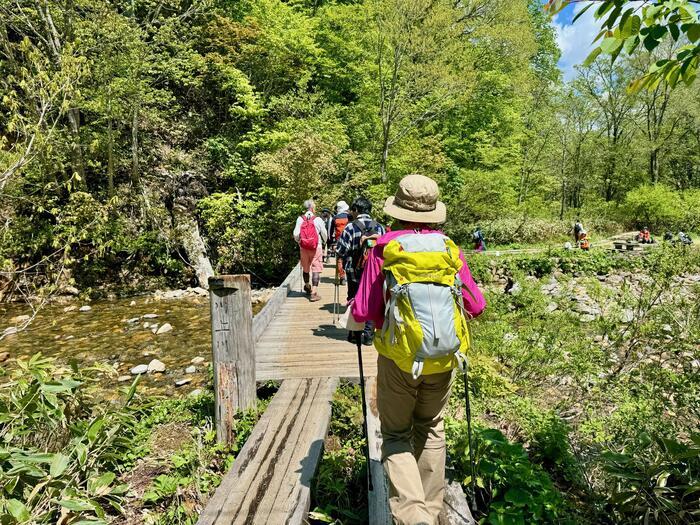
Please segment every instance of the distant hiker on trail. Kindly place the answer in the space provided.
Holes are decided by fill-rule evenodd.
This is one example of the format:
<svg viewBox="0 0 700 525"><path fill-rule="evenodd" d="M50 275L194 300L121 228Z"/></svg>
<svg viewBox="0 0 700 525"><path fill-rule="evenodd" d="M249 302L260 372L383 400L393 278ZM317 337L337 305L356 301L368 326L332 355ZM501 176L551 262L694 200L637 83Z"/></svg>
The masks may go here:
<svg viewBox="0 0 700 525"><path fill-rule="evenodd" d="M365 198L361 197L353 202L351 210L353 220L346 227L337 243L336 252L338 259L342 260L347 280L347 300L354 298L357 292L367 258L377 238L385 233L385 227L372 219L370 215L372 207L371 202ZM372 345L374 328L372 322L367 322L362 336L363 344Z"/></svg>
<svg viewBox="0 0 700 525"><path fill-rule="evenodd" d="M678 236L678 241L684 246L688 246L692 244L693 242L690 236L687 234L681 231L679 231Z"/></svg>
<svg viewBox="0 0 700 525"><path fill-rule="evenodd" d="M479 227L477 227L473 233L472 236L474 244L474 250L478 252L482 252L486 250L485 238Z"/></svg>
<svg viewBox="0 0 700 525"><path fill-rule="evenodd" d="M332 240L331 231L332 215L330 210L327 208L323 208L321 216L324 222L326 233L326 242L324 243L323 260L324 263L328 261L331 248L331 238Z"/></svg>
<svg viewBox="0 0 700 525"><path fill-rule="evenodd" d="M378 354L377 401L383 439L382 462L389 479L391 511L396 524L435 524L443 507L446 450L443 415L449 399L455 367L462 363L470 344L466 319L480 315L485 307L485 300L472 278L463 254L453 241L430 226L446 221L446 207L438 200L439 192L436 181L421 175L409 175L401 180L395 196L387 198L383 211L399 221L395 230L380 237L367 259L359 289L350 309L355 322L375 321L377 328L375 343Z"/></svg>
<svg viewBox="0 0 700 525"><path fill-rule="evenodd" d="M313 200L308 200L303 203L306 212L297 218L293 236L300 248L300 260L303 273L304 290L310 297L310 301L314 302L320 300L318 293L318 287L323 266L322 260L323 254L322 243L327 241L327 232L322 218L315 216L314 211L315 205Z"/></svg>
<svg viewBox="0 0 700 525"><path fill-rule="evenodd" d="M639 243L644 244L650 244L654 242L653 238L652 238L649 230L646 226L637 234L636 239Z"/></svg>
<svg viewBox="0 0 700 525"><path fill-rule="evenodd" d="M344 230L351 219L348 204L342 200L337 202L336 207L336 215L332 218L331 230L333 241L337 249L338 242ZM344 285L346 276L341 258L336 255L337 275L341 285Z"/></svg>
<svg viewBox="0 0 700 525"><path fill-rule="evenodd" d="M583 231L579 234L579 238L578 245L581 250L588 251L590 248L590 241L588 237L587 231Z"/></svg>
<svg viewBox="0 0 700 525"><path fill-rule="evenodd" d="M663 238L664 242L668 242L673 243L674 241L674 236L672 232L670 231L666 231L664 234Z"/></svg>
<svg viewBox="0 0 700 525"><path fill-rule="evenodd" d="M577 244L580 239L580 235L585 232L584 228L579 218L577 218L573 228L574 240L575 244Z"/></svg>

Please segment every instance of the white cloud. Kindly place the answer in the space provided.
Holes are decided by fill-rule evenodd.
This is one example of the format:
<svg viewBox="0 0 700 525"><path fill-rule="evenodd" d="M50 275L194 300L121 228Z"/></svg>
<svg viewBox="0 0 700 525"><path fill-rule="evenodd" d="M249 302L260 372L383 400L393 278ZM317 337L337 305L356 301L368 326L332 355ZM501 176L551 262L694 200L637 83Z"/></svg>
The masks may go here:
<svg viewBox="0 0 700 525"><path fill-rule="evenodd" d="M574 66L581 64L595 46L591 43L600 30L599 22L595 20L593 14L596 8L590 8L573 24L563 22L561 13L555 17L554 22L557 38L557 42L562 54L558 65L563 72L565 81L570 80L575 77L576 72ZM577 3L575 7L576 14L585 7L586 3Z"/></svg>

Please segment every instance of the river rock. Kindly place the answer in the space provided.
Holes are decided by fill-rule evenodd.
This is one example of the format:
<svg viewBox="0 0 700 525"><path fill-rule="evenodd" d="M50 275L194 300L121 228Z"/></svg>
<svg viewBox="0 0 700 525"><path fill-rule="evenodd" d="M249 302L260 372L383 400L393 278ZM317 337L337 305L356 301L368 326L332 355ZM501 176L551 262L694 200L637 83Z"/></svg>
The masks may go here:
<svg viewBox="0 0 700 525"><path fill-rule="evenodd" d="M18 324L28 320L32 317L29 315L19 315L10 319L10 323Z"/></svg>
<svg viewBox="0 0 700 525"><path fill-rule="evenodd" d="M196 373L197 370L195 366L190 366L185 369L185 373L188 374L192 374Z"/></svg>
<svg viewBox="0 0 700 525"><path fill-rule="evenodd" d="M548 313L552 313L558 309L558 304L554 302L550 302L546 307L546 312Z"/></svg>
<svg viewBox="0 0 700 525"><path fill-rule="evenodd" d="M69 285L65 285L60 288L59 292L67 295L78 296L80 292L75 286Z"/></svg>
<svg viewBox="0 0 700 525"><path fill-rule="evenodd" d="M621 317L621 321L624 323L630 323L634 321L635 319L634 311L631 309L625 309L622 313Z"/></svg>
<svg viewBox="0 0 700 525"><path fill-rule="evenodd" d="M150 326L151 332L155 335L158 328L158 323L152 323Z"/></svg>
<svg viewBox="0 0 700 525"><path fill-rule="evenodd" d="M183 297L187 294L186 290L177 289L179 290L170 290L166 291L159 295L164 299L178 299Z"/></svg>
<svg viewBox="0 0 700 525"><path fill-rule="evenodd" d="M143 374L148 372L149 368L149 366L145 364L141 364L131 368L130 373L133 375L138 375Z"/></svg>
<svg viewBox="0 0 700 525"><path fill-rule="evenodd" d="M67 313L68 312L75 311L77 308L77 306L73 305L72 305L65 307L63 310L63 312Z"/></svg>
<svg viewBox="0 0 700 525"><path fill-rule="evenodd" d="M591 314L582 314L579 318L581 322L585 322L586 323L594 321L596 318L596 316Z"/></svg>
<svg viewBox="0 0 700 525"><path fill-rule="evenodd" d="M141 317L144 319L154 319L158 317L158 314L150 313L149 314L145 314Z"/></svg>
<svg viewBox="0 0 700 525"><path fill-rule="evenodd" d="M145 329L147 329L151 327L151 323L147 322L144 322L142 326Z"/></svg>
<svg viewBox="0 0 700 525"><path fill-rule="evenodd" d="M192 378L184 378L179 380L178 379L175 383L175 387L180 387L190 383L192 380Z"/></svg>
<svg viewBox="0 0 700 525"><path fill-rule="evenodd" d="M92 310L92 307L88 305L83 305L85 306L81 306L79 309L80 312L88 312Z"/></svg>
<svg viewBox="0 0 700 525"><path fill-rule="evenodd" d="M119 382L123 382L128 381L132 378L131 377L130 375L122 375L117 378L118 383Z"/></svg>
<svg viewBox="0 0 700 525"><path fill-rule="evenodd" d="M172 331L173 329L172 325L170 323L166 323L156 330L156 335L160 335Z"/></svg>
<svg viewBox="0 0 700 525"><path fill-rule="evenodd" d="M13 326L9 326L11 327L7 327L3 332L3 335L6 336L16 334L18 331L17 327Z"/></svg>
<svg viewBox="0 0 700 525"><path fill-rule="evenodd" d="M128 305L132 307L136 305L136 302L137 301L133 300L129 303L130 304Z"/></svg>
<svg viewBox="0 0 700 525"><path fill-rule="evenodd" d="M0 352L0 362L5 362L9 357L10 356L9 352Z"/></svg>
<svg viewBox="0 0 700 525"><path fill-rule="evenodd" d="M147 366L147 371L150 373L161 373L165 372L166 368L165 364L157 359L153 359Z"/></svg>
<svg viewBox="0 0 700 525"><path fill-rule="evenodd" d="M193 293L200 296L206 296L208 295L208 291L205 289L201 287L194 287L192 290Z"/></svg>
<svg viewBox="0 0 700 525"><path fill-rule="evenodd" d="M204 357L198 356L194 358L191 361L192 364L197 365L204 363L205 359Z"/></svg>
<svg viewBox="0 0 700 525"><path fill-rule="evenodd" d="M201 395L202 391L202 390L198 388L193 390L188 394L188 396L195 397Z"/></svg>
<svg viewBox="0 0 700 525"><path fill-rule="evenodd" d="M135 317L127 320L127 323L132 324L137 322L141 319L139 317Z"/></svg>

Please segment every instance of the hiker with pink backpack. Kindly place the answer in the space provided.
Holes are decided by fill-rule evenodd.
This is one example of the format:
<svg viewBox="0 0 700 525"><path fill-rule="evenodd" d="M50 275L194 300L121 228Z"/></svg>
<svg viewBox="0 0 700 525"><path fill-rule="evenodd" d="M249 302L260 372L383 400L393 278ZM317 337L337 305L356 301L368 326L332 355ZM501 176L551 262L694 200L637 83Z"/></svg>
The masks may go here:
<svg viewBox="0 0 700 525"><path fill-rule="evenodd" d="M318 293L318 287L323 269L323 245L327 242L328 234L322 218L315 216L315 202L310 199L304 202L305 213L297 218L293 236L300 248L300 261L303 274L304 290L312 303L321 299Z"/></svg>

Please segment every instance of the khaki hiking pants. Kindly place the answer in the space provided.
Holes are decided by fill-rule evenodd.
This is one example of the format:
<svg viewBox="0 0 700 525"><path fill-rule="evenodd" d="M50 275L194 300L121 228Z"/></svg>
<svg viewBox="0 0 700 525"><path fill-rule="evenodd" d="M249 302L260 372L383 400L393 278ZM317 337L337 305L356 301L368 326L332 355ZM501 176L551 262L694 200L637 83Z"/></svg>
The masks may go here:
<svg viewBox="0 0 700 525"><path fill-rule="evenodd" d="M378 359L377 402L383 440L382 461L389 479L390 491L390 507L395 523L399 525L435 525L443 505L446 451L443 416L450 394L453 372L425 375L414 380L411 374L404 372L390 359L380 355Z"/></svg>

